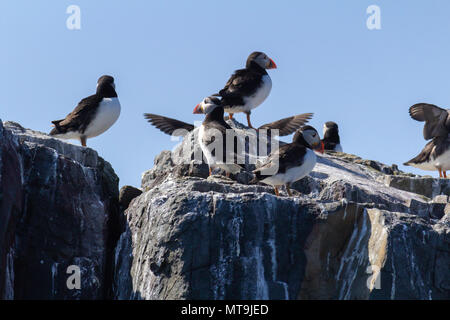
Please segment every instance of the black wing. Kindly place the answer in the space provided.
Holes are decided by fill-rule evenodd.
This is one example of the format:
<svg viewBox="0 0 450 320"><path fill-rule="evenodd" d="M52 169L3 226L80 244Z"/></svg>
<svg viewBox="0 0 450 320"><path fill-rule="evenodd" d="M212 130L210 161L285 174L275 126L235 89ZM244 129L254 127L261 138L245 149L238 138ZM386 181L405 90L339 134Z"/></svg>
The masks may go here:
<svg viewBox="0 0 450 320"><path fill-rule="evenodd" d="M189 132L194 131L194 126L190 124L174 119L166 117L153 114L145 113L144 116L148 121L150 123L163 132L169 135L181 136L185 136Z"/></svg>
<svg viewBox="0 0 450 320"><path fill-rule="evenodd" d="M410 107L409 112L412 118L418 121L425 121L425 125L423 131L424 138L427 140L440 136L447 136L450 131L450 111L436 106L431 104L421 103L414 105Z"/></svg>
<svg viewBox="0 0 450 320"><path fill-rule="evenodd" d="M241 69L235 71L219 94L224 100L224 104L229 105L244 105L243 97L248 96L254 93L258 88L261 84L261 81L263 74L247 69Z"/></svg>
<svg viewBox="0 0 450 320"><path fill-rule="evenodd" d="M293 133L296 131L302 126L308 122L312 117L314 113L307 113L289 117L285 118L271 123L265 124L257 129L263 129L272 130L276 129L279 130L279 136L285 136Z"/></svg>
<svg viewBox="0 0 450 320"><path fill-rule="evenodd" d="M424 148L419 155L403 164L407 166L414 164L418 164L430 161L431 159L431 155L435 149L436 145L435 143L435 139L431 140L433 141L428 142Z"/></svg>
<svg viewBox="0 0 450 320"><path fill-rule="evenodd" d="M83 133L90 122L95 115L97 111L98 106L101 100L97 95L93 95L88 97L81 100L78 104L76 108L69 114L64 119L52 121L55 127L49 134L52 135L64 133L72 131L78 131Z"/></svg>
<svg viewBox="0 0 450 320"><path fill-rule="evenodd" d="M293 144L289 144L282 146L276 151L271 154L261 167L252 172L258 173L257 177L260 181L269 175L260 174L265 170L269 170L275 166L276 166L278 160L278 171L275 173L285 173L289 168L301 166L304 161L304 157L307 151L306 147L301 145Z"/></svg>
<svg viewBox="0 0 450 320"><path fill-rule="evenodd" d="M304 161L304 156L308 150L305 146L293 144L290 144L284 147L279 157L280 168L281 172L284 172L290 168L295 167L301 166Z"/></svg>

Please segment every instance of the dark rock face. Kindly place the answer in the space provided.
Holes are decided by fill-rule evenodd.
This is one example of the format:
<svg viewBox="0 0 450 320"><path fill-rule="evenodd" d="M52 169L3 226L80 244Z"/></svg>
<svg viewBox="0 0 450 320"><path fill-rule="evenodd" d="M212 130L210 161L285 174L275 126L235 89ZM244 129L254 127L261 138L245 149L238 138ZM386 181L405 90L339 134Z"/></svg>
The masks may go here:
<svg viewBox="0 0 450 320"><path fill-rule="evenodd" d="M283 189L281 197L276 197L272 188L264 185L249 185L252 165L246 165L247 170L228 179L220 175L208 176L208 166L192 159L198 149L194 134L189 134L174 152L164 151L156 158L154 167L143 175L142 190L127 186L122 189L119 202L118 179L110 165L90 149L73 145L21 127L17 123L0 123L0 299L353 299L447 299L450 295L450 180L428 178L405 174L396 167L342 153L330 153L320 158L311 175L292 185L294 196L289 198ZM233 126L245 131L243 126L231 121ZM75 279L79 270L79 290Z"/></svg>
<svg viewBox="0 0 450 320"><path fill-rule="evenodd" d="M21 127L17 124L0 122L0 298L5 299L98 299L110 297L112 273L111 264L114 245L119 234L118 179L110 165L101 158L92 149L79 147ZM70 276L76 273L77 267L80 273L80 288L69 289L67 282L71 282ZM75 266L75 271L71 271L70 266Z"/></svg>
<svg viewBox="0 0 450 320"><path fill-rule="evenodd" d="M114 297L120 299L447 299L450 295L450 243L449 239L450 223L448 193L449 180L434 179L434 185L441 186L428 192L420 183L402 183L400 188L386 182L387 177L398 177L420 181L428 179L404 174L394 165L390 167L374 161L367 161L351 155L333 153L321 157L311 175L293 185L295 197L276 197L270 187L262 185L248 185L237 177L231 180L221 176L212 176L206 179L207 169L191 160L192 153L184 153L179 150L194 141L192 134L187 136L179 148L172 152L165 151L156 158L154 168L143 174L142 186L145 192L133 200L125 212L126 222L115 253ZM184 162L179 161L183 153L186 157Z"/></svg>

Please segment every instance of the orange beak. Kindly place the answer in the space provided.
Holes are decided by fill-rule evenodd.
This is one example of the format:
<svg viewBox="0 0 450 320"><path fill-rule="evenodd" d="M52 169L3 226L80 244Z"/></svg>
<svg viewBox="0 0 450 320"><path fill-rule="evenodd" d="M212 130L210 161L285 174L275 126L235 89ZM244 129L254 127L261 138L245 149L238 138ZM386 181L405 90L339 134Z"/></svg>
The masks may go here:
<svg viewBox="0 0 450 320"><path fill-rule="evenodd" d="M200 105L201 104L197 104L193 111L193 114L202 114L203 112L202 113L202 109Z"/></svg>
<svg viewBox="0 0 450 320"><path fill-rule="evenodd" d="M317 151L322 154L324 153L324 144L321 140L320 144L318 144L318 146L313 150Z"/></svg>
<svg viewBox="0 0 450 320"><path fill-rule="evenodd" d="M270 62L268 67L266 68L269 69L276 69L277 67L277 66L273 60L269 58Z"/></svg>

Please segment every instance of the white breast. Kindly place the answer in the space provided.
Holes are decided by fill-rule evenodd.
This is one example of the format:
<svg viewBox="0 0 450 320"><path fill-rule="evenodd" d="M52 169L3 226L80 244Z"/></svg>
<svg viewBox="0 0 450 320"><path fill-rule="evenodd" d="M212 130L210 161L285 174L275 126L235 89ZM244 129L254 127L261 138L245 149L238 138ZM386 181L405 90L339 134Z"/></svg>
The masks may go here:
<svg viewBox="0 0 450 320"><path fill-rule="evenodd" d="M439 168L443 170L444 171L449 171L450 169L450 149L446 151L441 155L434 159L429 160L431 161L415 164L411 163L410 165L419 169L429 171L435 171L439 169Z"/></svg>
<svg viewBox="0 0 450 320"><path fill-rule="evenodd" d="M262 83L261 85L252 96L248 97L244 99L246 106L247 111L251 110L257 107L267 98L271 91L272 86L272 82L270 76L265 74L262 78Z"/></svg>
<svg viewBox="0 0 450 320"><path fill-rule="evenodd" d="M98 110L96 114L87 128L84 134L87 138L95 137L101 134L110 128L117 120L120 114L121 108L120 103L117 97L113 98L103 98L99 105Z"/></svg>
<svg viewBox="0 0 450 320"><path fill-rule="evenodd" d="M212 154L208 147L203 143L202 139L204 135L204 127L205 126L201 125L198 132L198 142L200 146L208 164L208 165L212 166L216 163L215 158Z"/></svg>
<svg viewBox="0 0 450 320"><path fill-rule="evenodd" d="M252 96L246 97L244 99L245 106L240 106L226 107L224 111L232 113L243 112L247 112L259 106L267 97L270 93L272 87L272 83L271 78L267 75L262 76L262 83L261 85Z"/></svg>
<svg viewBox="0 0 450 320"><path fill-rule="evenodd" d="M234 162L234 158L230 163L224 163L222 159L218 159L214 156L213 156L211 151L215 149L216 154L222 151L223 146L218 142L222 139L217 140L207 147L204 143L202 139L204 134L204 127L203 125L199 128L198 137L198 141L205 157L206 161L210 168L218 167L226 171L226 172L237 173L243 168ZM230 150L234 150L234 145L230 146ZM234 155L234 151L230 151L233 153Z"/></svg>
<svg viewBox="0 0 450 320"><path fill-rule="evenodd" d="M450 170L450 149L448 149L448 150L434 160L436 164L434 165L438 168L440 168L445 171L446 171Z"/></svg>
<svg viewBox="0 0 450 320"><path fill-rule="evenodd" d="M291 183L297 181L301 179L307 175L312 171L316 164L317 158L315 154L312 150L308 149L304 157L304 161L302 165L298 167L294 167L289 169L284 173L276 174L261 181L269 185L278 186L283 185L287 183Z"/></svg>

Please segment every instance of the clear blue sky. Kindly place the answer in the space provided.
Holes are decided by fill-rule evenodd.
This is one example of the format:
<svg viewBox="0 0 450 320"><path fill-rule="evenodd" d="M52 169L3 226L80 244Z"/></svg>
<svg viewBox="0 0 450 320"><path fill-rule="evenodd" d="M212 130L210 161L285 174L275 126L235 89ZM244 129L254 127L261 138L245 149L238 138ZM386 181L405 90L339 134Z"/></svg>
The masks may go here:
<svg viewBox="0 0 450 320"><path fill-rule="evenodd" d="M340 125L342 143L345 151L389 164L400 164L418 154L425 144L422 135L422 124L414 121L408 115L409 106L418 102L427 102L446 107L450 104L450 2L446 0L436 1L389 0L279 1L180 1L42 0L38 1L4 0L0 2L0 119L18 121L25 127L46 132L50 130L50 121L63 117L74 108L80 99L94 93L97 78L103 74L112 74L116 79L117 90L122 106L122 113L117 123L103 135L88 141L88 145L112 164L121 180L121 184L140 186L141 173L152 167L154 158L160 151L175 146L169 137L148 124L141 115L146 111L193 122L202 118L192 114L193 108L203 97L220 89L234 70L243 66L249 53L256 50L265 52L277 63L278 69L269 71L273 82L272 92L266 101L252 113L252 123L258 125L298 113L315 112L311 125L321 130L324 121L333 120ZM376 3L381 9L381 30L369 31L366 26L366 7ZM81 8L81 30L67 30L66 25L66 8L73 3ZM427 173L399 166L411 172ZM236 117L244 122L243 114Z"/></svg>

